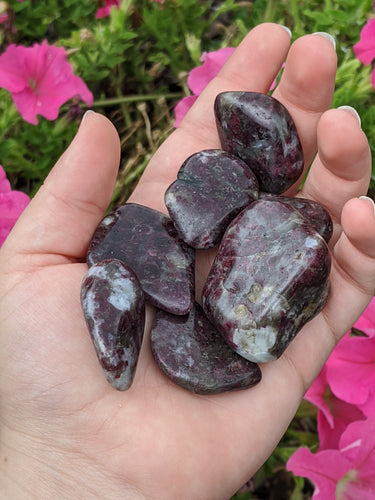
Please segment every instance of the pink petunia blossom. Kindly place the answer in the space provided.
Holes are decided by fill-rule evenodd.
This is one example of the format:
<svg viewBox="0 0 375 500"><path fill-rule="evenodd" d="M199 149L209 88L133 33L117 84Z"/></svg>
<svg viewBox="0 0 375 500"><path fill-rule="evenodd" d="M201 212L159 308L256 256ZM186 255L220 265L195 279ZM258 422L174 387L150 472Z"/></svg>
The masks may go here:
<svg viewBox="0 0 375 500"><path fill-rule="evenodd" d="M82 79L75 75L72 67L67 60L65 49L50 45L45 41L41 44L35 44L31 47L26 47L13 44L9 45L5 52L0 55L0 87L7 89L11 94L17 108L24 120L32 124L38 124L37 115L40 115L51 121L57 118L60 106L73 97L81 98L90 107L93 101L93 96Z"/></svg>
<svg viewBox="0 0 375 500"><path fill-rule="evenodd" d="M375 391L372 389L375 385L375 336L371 337L350 336L348 333L337 345L326 363L327 375L327 381L334 395L346 402L356 405L367 415L375 412Z"/></svg>
<svg viewBox="0 0 375 500"><path fill-rule="evenodd" d="M363 64L368 65L372 62L375 57L375 19L370 19L362 29L360 36L360 41L356 43L353 47L354 52L356 56Z"/></svg>
<svg viewBox="0 0 375 500"><path fill-rule="evenodd" d="M24 193L19 191L11 190L10 184L2 167L0 165L0 246L2 245L11 230L22 212L28 204L30 200L28 196Z"/></svg>
<svg viewBox="0 0 375 500"><path fill-rule="evenodd" d="M105 0L105 5L97 10L96 14L96 18L99 19L110 15L111 8L114 7L119 8L121 1L122 0Z"/></svg>
<svg viewBox="0 0 375 500"><path fill-rule="evenodd" d="M174 110L175 114L175 122L174 126L177 128L186 114L192 106L198 97L214 77L216 77L220 70L236 49L233 47L225 47L212 52L204 52L199 60L204 63L200 66L191 70L187 79L187 83L193 95L185 97L177 103ZM271 85L270 90L275 88L277 79L275 78Z"/></svg>
<svg viewBox="0 0 375 500"><path fill-rule="evenodd" d="M318 408L317 423L317 427L320 444L319 450L328 449L337 449L342 434L348 425L352 422L366 418L363 412L355 405L348 403L337 397L331 391L327 381L326 366L324 366L320 373L310 388L305 395L305 399L311 402Z"/></svg>
<svg viewBox="0 0 375 500"><path fill-rule="evenodd" d="M370 19L362 29L360 36L360 41L356 43L353 47L354 52L356 56L363 64L367 65L371 64L375 57L375 19ZM371 79L371 83L375 89L375 69L373 69Z"/></svg>
<svg viewBox="0 0 375 500"><path fill-rule="evenodd" d="M296 475L309 478L315 485L313 500L354 500L358 499L365 500L374 500L375 493L375 413L371 417L349 424L340 439L339 449L318 451L314 455L308 448L300 448L291 456L287 463L287 469Z"/></svg>
<svg viewBox="0 0 375 500"><path fill-rule="evenodd" d="M193 94L193 96L189 96L182 99L175 107L175 122L174 126L177 128L180 124L183 118L203 90L208 84L218 73L224 64L232 54L236 48L228 47L226 48L222 48L212 52L204 52L200 60L204 63L200 66L191 70L188 76L187 83Z"/></svg>

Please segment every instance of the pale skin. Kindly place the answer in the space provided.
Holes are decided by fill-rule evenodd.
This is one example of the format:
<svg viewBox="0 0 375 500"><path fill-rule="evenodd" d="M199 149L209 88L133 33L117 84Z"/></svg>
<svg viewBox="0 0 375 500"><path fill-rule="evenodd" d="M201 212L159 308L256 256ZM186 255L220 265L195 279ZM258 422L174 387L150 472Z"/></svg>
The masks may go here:
<svg viewBox="0 0 375 500"><path fill-rule="evenodd" d="M196 396L169 382L154 364L147 339L153 312L149 308L143 346L133 385L126 393L114 390L103 377L82 313L79 298L81 281L87 269L84 259L88 244L109 203L116 179L120 153L119 137L110 121L95 112L87 115L73 141L17 223L0 252L0 498L66 498L226 500L262 466L282 436L295 413L307 388L318 374L334 346L361 314L375 292L375 218L372 203L357 197L367 194L371 167L369 146L356 118L349 110L330 110L336 67L336 53L330 41L320 35L308 35L297 40L291 47L288 33L278 25L264 24L251 31L217 77L205 90L178 130L171 135L154 156L130 200L164 211L163 194L187 156L202 149L219 147L212 109L214 95L223 90L246 90L266 92L285 59L284 75L274 95L288 108L298 128L308 167L317 152L301 194L322 203L330 212L336 227L330 247L332 254L331 293L326 308L301 331L279 360L262 365L263 380L252 389L212 396ZM213 254L200 253L197 257L197 289L201 288Z"/></svg>

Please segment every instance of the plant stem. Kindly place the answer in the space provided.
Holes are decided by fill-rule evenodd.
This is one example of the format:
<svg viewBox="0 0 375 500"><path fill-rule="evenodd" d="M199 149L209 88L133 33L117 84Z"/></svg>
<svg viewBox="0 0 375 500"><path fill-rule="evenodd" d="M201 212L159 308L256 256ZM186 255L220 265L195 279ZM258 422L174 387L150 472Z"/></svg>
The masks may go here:
<svg viewBox="0 0 375 500"><path fill-rule="evenodd" d="M277 7L277 1L273 0L268 0L267 6L264 15L264 22L274 22L275 20L275 15Z"/></svg>
<svg viewBox="0 0 375 500"><path fill-rule="evenodd" d="M297 36L299 36L302 31L301 21L300 17L299 8L299 0L291 0L290 3L290 8L293 20L294 20L294 28L293 28Z"/></svg>
<svg viewBox="0 0 375 500"><path fill-rule="evenodd" d="M175 92L177 93L157 94L133 95L123 96L115 98L96 100L92 105L92 107L111 106L123 103L139 102L146 101L156 100L160 98L173 99L183 98L184 94L180 92Z"/></svg>

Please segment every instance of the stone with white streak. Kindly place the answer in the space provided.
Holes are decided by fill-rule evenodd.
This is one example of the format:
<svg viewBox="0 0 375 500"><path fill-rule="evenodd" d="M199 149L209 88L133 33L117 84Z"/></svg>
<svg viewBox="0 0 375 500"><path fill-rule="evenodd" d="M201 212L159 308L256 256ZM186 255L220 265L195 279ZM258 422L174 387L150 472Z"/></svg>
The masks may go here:
<svg viewBox="0 0 375 500"><path fill-rule="evenodd" d="M137 364L143 337L145 318L145 303L143 293L138 280L133 271L123 263L115 259L99 261L89 269L83 280L81 288L81 302L87 326L95 347L100 364L107 380L115 389L123 391L129 388L133 380Z"/></svg>
<svg viewBox="0 0 375 500"><path fill-rule="evenodd" d="M239 214L230 225L225 233L203 291L203 307L210 321L218 328L235 351L245 358L257 363L269 361L279 357L304 325L314 317L325 306L329 293L330 253L325 241L302 217L297 211L281 202L264 199L254 202Z"/></svg>

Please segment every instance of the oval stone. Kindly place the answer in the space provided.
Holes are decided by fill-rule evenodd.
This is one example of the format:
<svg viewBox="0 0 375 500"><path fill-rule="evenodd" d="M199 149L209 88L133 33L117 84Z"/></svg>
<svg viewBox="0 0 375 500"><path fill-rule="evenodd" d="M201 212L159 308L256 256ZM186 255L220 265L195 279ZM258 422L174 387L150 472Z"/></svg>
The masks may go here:
<svg viewBox="0 0 375 500"><path fill-rule="evenodd" d="M329 213L323 206L313 200L297 197L279 196L268 193L261 192L259 195L259 199L266 199L272 201L277 201L282 202L290 206L299 212L308 224L324 238L327 243L330 241L333 231L333 224Z"/></svg>
<svg viewBox="0 0 375 500"><path fill-rule="evenodd" d="M107 380L115 389L123 391L130 387L135 373L144 332L145 316L145 305L143 293L137 278L131 269L118 260L105 260L94 265L89 269L82 282L81 291L81 303L87 326L95 347L100 364Z"/></svg>
<svg viewBox="0 0 375 500"><path fill-rule="evenodd" d="M229 222L246 206L258 198L258 183L255 175L242 160L222 150L202 150L192 155L184 162L179 171L175 182L170 185L165 194L165 204L178 232L182 239L192 247L201 249L208 248L218 245Z"/></svg>
<svg viewBox="0 0 375 500"><path fill-rule="evenodd" d="M117 259L127 264L135 273L140 282L146 298L151 304L173 314L185 314L191 309L194 299L194 250L185 243L178 235L173 223L169 217L157 211L141 205L128 203L108 214L99 225L94 234L87 253L87 261L89 266L108 258Z"/></svg>
<svg viewBox="0 0 375 500"><path fill-rule="evenodd" d="M264 200L257 200L239 214L229 226L220 246L203 291L203 307L208 317L224 336L229 344L242 356L254 362L265 362L278 358L303 326L323 308L328 298L329 290L330 255L327 245L323 238L307 224L298 212L281 202Z"/></svg>
<svg viewBox="0 0 375 500"><path fill-rule="evenodd" d="M270 192L274 194L280 194L284 192L299 179L303 172L304 161L302 148L295 125L287 109L277 100L271 96L254 92L229 91L218 94L214 106L217 127L221 144L223 149L245 161L257 177L261 191Z"/></svg>
<svg viewBox="0 0 375 500"><path fill-rule="evenodd" d="M151 348L155 361L164 374L175 383L191 392L198 394L214 394L229 391L250 388L261 381L261 372L258 366L235 353L205 316L201 307L196 303L187 316L176 316L160 311L156 315L151 332Z"/></svg>

